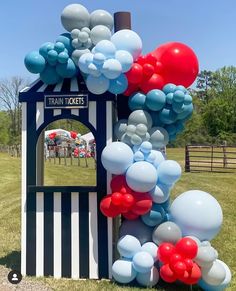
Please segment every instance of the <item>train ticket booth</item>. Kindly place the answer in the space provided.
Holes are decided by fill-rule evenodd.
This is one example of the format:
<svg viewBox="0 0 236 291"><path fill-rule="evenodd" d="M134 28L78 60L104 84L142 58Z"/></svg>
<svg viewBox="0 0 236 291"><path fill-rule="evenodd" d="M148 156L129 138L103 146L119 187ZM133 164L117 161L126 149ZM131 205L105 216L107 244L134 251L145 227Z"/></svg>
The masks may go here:
<svg viewBox="0 0 236 291"><path fill-rule="evenodd" d="M37 81L28 88L24 89L20 94L19 99L22 105L22 236L21 271L22 275L65 277L77 279L82 278L98 279L103 278L111 278L112 254L112 220L103 216L99 209L100 200L110 191L109 186L111 177L101 165L101 154L104 147L112 141L114 110L116 96L109 93L98 96L88 92L82 76L72 79L67 79L56 85L45 85L41 80ZM94 135L96 142L97 159L96 186L44 186L43 182L42 149L42 133L47 125L59 119L71 119L79 121L85 125Z"/></svg>

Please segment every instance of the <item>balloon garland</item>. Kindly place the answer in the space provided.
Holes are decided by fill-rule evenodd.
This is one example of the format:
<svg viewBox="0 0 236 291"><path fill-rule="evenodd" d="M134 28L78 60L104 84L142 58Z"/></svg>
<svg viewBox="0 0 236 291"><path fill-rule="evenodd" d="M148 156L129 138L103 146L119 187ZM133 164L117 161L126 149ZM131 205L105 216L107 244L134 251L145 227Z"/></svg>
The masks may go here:
<svg viewBox="0 0 236 291"><path fill-rule="evenodd" d="M151 287L156 285L160 278L166 282L171 283L178 281L188 285L198 284L202 289L216 291L225 289L231 281L231 273L227 265L218 259L218 253L209 243L219 232L223 218L221 207L213 196L203 191L193 190L181 194L171 204L170 199L171 190L181 176L181 167L176 161L168 160L162 149L184 129L185 123L191 116L193 109L192 98L187 89L196 79L199 68L197 57L191 48L184 44L176 42L163 44L147 55L142 55L142 41L138 34L131 30L125 29L112 34L113 16L105 10L96 10L90 14L86 8L79 4L70 4L61 13L61 23L67 31L59 36L55 43L49 42L45 43L36 51L28 53L25 58L25 66L31 73L39 74L42 81L47 84L56 84L66 78L74 78L79 72L84 77L88 90L94 94L101 95L108 91L114 94L122 94L128 98L128 106L132 112L127 119L119 120L114 127L115 141L105 147L102 153L102 163L105 169L114 175L111 181L111 193L104 197L100 204L100 210L107 218L122 215L124 219L120 227L117 247L120 257L112 266L112 274L115 281L126 284L135 280L142 286ZM53 132L49 138L55 138Z"/></svg>

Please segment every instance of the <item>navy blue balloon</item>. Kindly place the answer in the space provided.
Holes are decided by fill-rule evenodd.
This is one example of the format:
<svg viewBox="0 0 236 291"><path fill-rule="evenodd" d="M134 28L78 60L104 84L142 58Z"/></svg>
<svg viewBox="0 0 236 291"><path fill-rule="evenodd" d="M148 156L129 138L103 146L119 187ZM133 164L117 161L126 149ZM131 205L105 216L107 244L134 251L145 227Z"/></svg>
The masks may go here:
<svg viewBox="0 0 236 291"><path fill-rule="evenodd" d="M46 63L46 62L43 56L37 51L33 51L29 53L28 53L25 58L24 61L25 65L29 72L37 74L37 73L41 73L45 69Z"/></svg>
<svg viewBox="0 0 236 291"><path fill-rule="evenodd" d="M180 90L178 90L174 92L173 97L174 101L179 102L184 102L185 96L184 92Z"/></svg>
<svg viewBox="0 0 236 291"><path fill-rule="evenodd" d="M73 46L72 45L72 41L71 34L69 33L65 33L61 34L57 39L56 42L60 42L64 44L65 48L68 50L68 54L71 55L74 50Z"/></svg>
<svg viewBox="0 0 236 291"><path fill-rule="evenodd" d="M126 76L124 75L126 74L121 74L118 78L111 80L110 81L109 90L108 88L109 92L110 92L114 94L121 94L126 91L126 90L128 86L128 81Z"/></svg>
<svg viewBox="0 0 236 291"><path fill-rule="evenodd" d="M152 118L153 122L153 126L157 126L162 127L164 126L164 123L160 120L158 112L156 112L150 111L150 114Z"/></svg>
<svg viewBox="0 0 236 291"><path fill-rule="evenodd" d="M176 134L176 126L173 124L169 124L171 125L166 125L165 128L169 135L169 136L172 135Z"/></svg>
<svg viewBox="0 0 236 291"><path fill-rule="evenodd" d="M160 121L164 123L165 124L171 124L175 122L177 118L177 114L172 110L171 109L163 108L159 113L159 117Z"/></svg>
<svg viewBox="0 0 236 291"><path fill-rule="evenodd" d="M176 90L176 85L171 83L166 84L163 88L163 91L165 94L172 93Z"/></svg>
<svg viewBox="0 0 236 291"><path fill-rule="evenodd" d="M70 58L67 63L63 64L59 63L58 65L57 63L56 70L59 76L61 76L63 78L71 78L75 76L77 71L77 69L74 63Z"/></svg>
<svg viewBox="0 0 236 291"><path fill-rule="evenodd" d="M149 109L153 111L157 111L161 110L164 106L166 102L166 96L163 92L163 91L156 89L155 89L148 92L146 98L146 105Z"/></svg>
<svg viewBox="0 0 236 291"><path fill-rule="evenodd" d="M42 81L46 84L48 84L50 85L58 83L62 81L62 79L57 73L55 67L53 67L49 65L48 64L42 73L40 73L40 77Z"/></svg>
<svg viewBox="0 0 236 291"><path fill-rule="evenodd" d="M184 105L183 112L181 112L181 113L177 115L177 119L180 120L182 120L188 117L190 117L193 111L193 105L192 103L188 105Z"/></svg>
<svg viewBox="0 0 236 291"><path fill-rule="evenodd" d="M146 95L140 92L138 92L134 94L129 97L128 105L129 105L130 110L133 110L131 111L142 109L140 110L145 110L147 109L146 105L145 107Z"/></svg>
<svg viewBox="0 0 236 291"><path fill-rule="evenodd" d="M169 135L169 141L171 141L171 142L175 140L176 140L177 135L175 134L171 134L173 135Z"/></svg>

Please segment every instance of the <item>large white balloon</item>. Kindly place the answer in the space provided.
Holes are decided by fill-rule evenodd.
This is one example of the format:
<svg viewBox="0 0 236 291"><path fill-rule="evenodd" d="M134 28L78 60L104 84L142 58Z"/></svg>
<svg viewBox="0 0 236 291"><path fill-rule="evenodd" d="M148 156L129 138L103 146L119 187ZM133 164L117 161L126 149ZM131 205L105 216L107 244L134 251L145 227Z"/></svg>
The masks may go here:
<svg viewBox="0 0 236 291"><path fill-rule="evenodd" d="M65 7L61 15L61 21L63 26L66 30L70 32L74 29L81 29L84 27L88 27L90 23L90 15L87 9L83 6L79 4L72 4Z"/></svg>
<svg viewBox="0 0 236 291"><path fill-rule="evenodd" d="M96 10L91 13L90 18L90 27L92 28L98 25L103 25L107 27L111 30L113 29L113 19L112 15L108 12L100 9L101 10Z"/></svg>
<svg viewBox="0 0 236 291"><path fill-rule="evenodd" d="M215 198L211 195L203 191L197 190L192 190L183 193L174 200L170 208L170 219L177 224L178 224L182 231L184 236L190 235L195 236L202 241L203 240L211 240L216 236L219 231L222 224L223 218L222 210L219 204Z"/></svg>

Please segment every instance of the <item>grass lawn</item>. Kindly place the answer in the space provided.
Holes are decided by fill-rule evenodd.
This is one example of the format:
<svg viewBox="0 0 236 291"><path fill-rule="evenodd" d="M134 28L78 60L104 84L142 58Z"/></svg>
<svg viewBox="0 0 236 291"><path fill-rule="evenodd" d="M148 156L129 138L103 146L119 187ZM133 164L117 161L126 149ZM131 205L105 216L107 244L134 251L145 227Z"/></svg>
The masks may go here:
<svg viewBox="0 0 236 291"><path fill-rule="evenodd" d="M188 190L197 189L211 193L218 200L222 207L224 215L224 220L222 230L212 242L213 246L219 251L219 258L229 265L233 276L231 286L227 289L232 291L236 290L236 281L235 277L236 267L236 228L235 224L236 220L236 174L200 173L183 173L181 178L172 191L172 198ZM16 158L10 157L6 154L0 153L0 264L10 268L14 268L18 269L20 265L20 160ZM95 281L91 280L83 281L75 281L67 279L56 280L51 278L26 278L23 280L31 280L43 282L54 290L63 291L78 290L82 291L97 290L111 290L115 291L138 290L156 290L154 289L146 289L118 285L107 281ZM46 182L52 184L58 181L58 166L62 172L63 167L71 167L59 165L54 168L47 164L46 167ZM169 149L167 158L177 160L183 167L184 163L184 149ZM170 285L163 285L158 287L158 290L189 290L189 287ZM75 169L76 173L76 177L90 176L86 168L83 166ZM90 171L95 172L91 164ZM62 176L67 175L67 169ZM96 180L92 179L89 183ZM63 177L67 180L69 177ZM193 289L198 290L198 288Z"/></svg>

